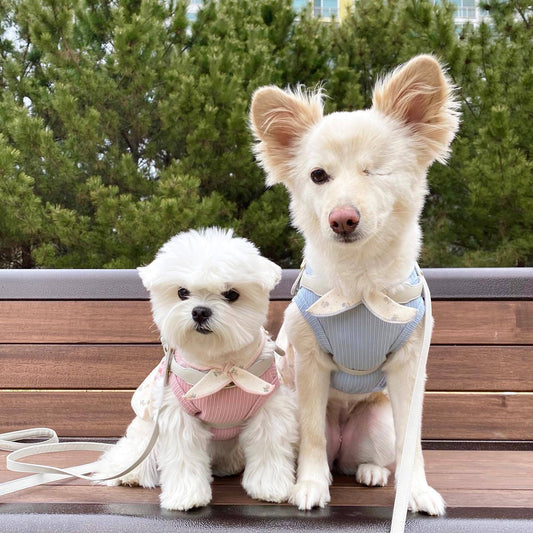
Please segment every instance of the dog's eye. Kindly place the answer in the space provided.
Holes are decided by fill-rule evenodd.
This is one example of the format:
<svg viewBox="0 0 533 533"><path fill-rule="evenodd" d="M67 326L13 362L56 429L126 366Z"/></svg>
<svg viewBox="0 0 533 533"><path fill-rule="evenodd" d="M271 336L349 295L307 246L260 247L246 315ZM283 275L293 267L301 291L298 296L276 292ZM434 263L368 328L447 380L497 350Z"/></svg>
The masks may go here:
<svg viewBox="0 0 533 533"><path fill-rule="evenodd" d="M313 170L310 175L312 181L316 184L322 184L328 181L330 177L324 169L320 168Z"/></svg>
<svg viewBox="0 0 533 533"><path fill-rule="evenodd" d="M365 168L362 170L363 174L364 174L368 176L372 174L371 173L369 169L367 168Z"/></svg>
<svg viewBox="0 0 533 533"><path fill-rule="evenodd" d="M178 297L182 300L186 300L188 299L190 295L190 291L184 288L179 288L178 291Z"/></svg>
<svg viewBox="0 0 533 533"><path fill-rule="evenodd" d="M224 292L223 291L222 296L229 302L233 302L237 300L239 298L240 294L236 290L232 289L229 290Z"/></svg>

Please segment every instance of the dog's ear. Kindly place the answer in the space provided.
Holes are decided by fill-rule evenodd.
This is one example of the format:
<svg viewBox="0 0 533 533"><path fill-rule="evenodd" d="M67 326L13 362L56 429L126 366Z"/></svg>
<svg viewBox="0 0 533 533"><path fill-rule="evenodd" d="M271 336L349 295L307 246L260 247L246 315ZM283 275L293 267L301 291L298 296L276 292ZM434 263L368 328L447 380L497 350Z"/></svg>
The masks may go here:
<svg viewBox="0 0 533 533"><path fill-rule="evenodd" d="M289 90L284 91L274 86L265 86L256 90L252 97L250 116L250 123L253 135L259 142L255 147L255 152L260 163L267 173L267 184L272 185L285 180L287 176L288 165L294 154L294 149L297 145L299 140L306 131L320 120L323 115L322 95L320 90L313 92L306 92L300 88L293 92Z"/></svg>
<svg viewBox="0 0 533 533"><path fill-rule="evenodd" d="M261 255L254 256L255 263L254 266L255 273L254 277L260 284L262 288L270 292L279 282L281 280L282 270L278 265Z"/></svg>
<svg viewBox="0 0 533 533"><path fill-rule="evenodd" d="M140 277L145 288L149 291L152 289L153 284L155 280L155 270L152 265L154 263L150 263L149 265L141 267L137 267L137 271Z"/></svg>
<svg viewBox="0 0 533 533"><path fill-rule="evenodd" d="M429 166L435 159L444 163L449 153L449 146L454 137L459 125L458 103L455 99L453 86L437 60L432 55L418 55L376 84L373 95L373 108L399 121L406 126L415 138L420 162Z"/></svg>

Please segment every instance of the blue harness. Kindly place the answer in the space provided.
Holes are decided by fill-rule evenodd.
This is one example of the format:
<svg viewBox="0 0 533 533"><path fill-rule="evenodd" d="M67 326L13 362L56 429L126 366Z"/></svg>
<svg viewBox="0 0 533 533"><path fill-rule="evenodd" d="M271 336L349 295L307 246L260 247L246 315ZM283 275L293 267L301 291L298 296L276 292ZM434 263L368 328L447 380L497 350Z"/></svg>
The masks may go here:
<svg viewBox="0 0 533 533"><path fill-rule="evenodd" d="M382 390L386 385L386 377L381 367L389 355L398 350L406 341L424 316L426 306L421 295L401 305L417 310L414 319L407 323L390 322L377 316L362 302L352 307L338 311L326 316L316 316L307 310L322 297L302 285L293 300L313 330L320 345L324 351L330 354L337 365L346 369L332 372L331 379L331 387L350 394L362 394ZM416 285L421 281L415 267L407 281L409 285ZM362 372L362 375L353 375L350 371ZM307 267L306 273L312 274Z"/></svg>

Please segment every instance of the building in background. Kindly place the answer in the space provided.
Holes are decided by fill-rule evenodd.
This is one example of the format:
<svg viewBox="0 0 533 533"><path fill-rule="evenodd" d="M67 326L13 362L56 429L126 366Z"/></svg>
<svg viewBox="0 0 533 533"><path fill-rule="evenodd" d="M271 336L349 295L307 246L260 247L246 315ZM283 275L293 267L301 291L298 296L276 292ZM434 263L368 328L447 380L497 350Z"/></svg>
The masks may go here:
<svg viewBox="0 0 533 533"><path fill-rule="evenodd" d="M296 11L304 9L308 4L312 4L313 12L314 16L324 19L333 19L341 20L348 15L350 11L354 6L356 7L357 1L365 1L363 0L293 0L292 4ZM469 22L475 25L481 21L483 15L478 5L478 0L450 0L456 7L455 19L458 26ZM203 4L203 0L190 0L187 13L189 20L195 20L197 12ZM434 4L442 0L433 0Z"/></svg>
<svg viewBox="0 0 533 533"><path fill-rule="evenodd" d="M479 8L477 0L451 0L451 3L455 4L456 8L455 15L455 20L458 25L461 25L469 22L476 25L480 22L483 17L482 11Z"/></svg>
<svg viewBox="0 0 533 533"><path fill-rule="evenodd" d="M335 18L340 20L348 14L350 8L353 4L354 0L293 0L293 7L297 10L303 9L308 3L311 3L313 7L313 15L320 18Z"/></svg>
<svg viewBox="0 0 533 533"><path fill-rule="evenodd" d="M293 5L296 10L303 9L308 3L312 3L314 15L321 18L334 18L341 20L348 14L352 8L357 6L357 0L294 0ZM481 9L480 11L477 0L450 0L456 7L455 17L457 25L461 25L468 22L475 24L479 23L482 17ZM434 4L441 0L433 0Z"/></svg>

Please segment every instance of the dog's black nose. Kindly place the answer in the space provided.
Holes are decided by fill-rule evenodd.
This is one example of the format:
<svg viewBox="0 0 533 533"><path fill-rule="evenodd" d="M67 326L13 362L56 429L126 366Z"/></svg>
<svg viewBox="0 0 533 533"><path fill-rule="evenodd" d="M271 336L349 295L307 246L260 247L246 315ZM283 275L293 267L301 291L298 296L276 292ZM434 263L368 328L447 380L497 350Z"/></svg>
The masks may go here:
<svg viewBox="0 0 533 533"><path fill-rule="evenodd" d="M195 322L199 324L201 324L205 323L212 314L212 312L210 308L203 306L198 306L192 309L192 317Z"/></svg>
<svg viewBox="0 0 533 533"><path fill-rule="evenodd" d="M349 206L344 206L333 209L329 215L329 223L332 230L338 234L345 235L354 232L360 220L360 213L356 208Z"/></svg>

